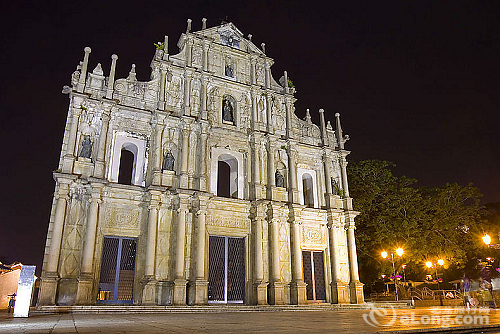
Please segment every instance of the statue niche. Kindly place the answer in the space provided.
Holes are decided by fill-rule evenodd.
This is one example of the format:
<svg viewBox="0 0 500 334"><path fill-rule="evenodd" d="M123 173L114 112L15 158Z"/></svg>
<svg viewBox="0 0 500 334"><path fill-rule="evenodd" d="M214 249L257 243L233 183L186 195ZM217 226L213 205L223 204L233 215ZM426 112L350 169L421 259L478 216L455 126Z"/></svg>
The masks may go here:
<svg viewBox="0 0 500 334"><path fill-rule="evenodd" d="M92 150L92 141L90 140L90 136L86 135L85 134L84 139L81 144L81 148L80 152L79 157L90 159L91 158Z"/></svg>
<svg viewBox="0 0 500 334"><path fill-rule="evenodd" d="M173 171L174 171L174 167L175 159L171 151L167 151L164 155L163 159L162 170Z"/></svg>
<svg viewBox="0 0 500 334"><path fill-rule="evenodd" d="M284 181L284 177L282 173L278 170L276 170L275 175L275 181L276 187L285 187Z"/></svg>
<svg viewBox="0 0 500 334"><path fill-rule="evenodd" d="M234 104L229 97L225 97L223 100L222 114L222 118L223 122L227 122L233 124L234 122Z"/></svg>

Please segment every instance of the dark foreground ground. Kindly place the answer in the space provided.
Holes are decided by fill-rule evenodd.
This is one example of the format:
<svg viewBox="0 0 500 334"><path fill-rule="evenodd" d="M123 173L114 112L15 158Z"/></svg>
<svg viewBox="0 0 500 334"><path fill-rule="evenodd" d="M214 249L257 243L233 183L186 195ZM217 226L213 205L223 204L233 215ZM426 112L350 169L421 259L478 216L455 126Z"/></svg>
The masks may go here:
<svg viewBox="0 0 500 334"><path fill-rule="evenodd" d="M33 315L28 318L16 318L4 311L0 314L0 333L153 333L215 333L219 334L236 333L366 333L399 331L426 332L440 331L457 333L458 328L462 328L459 333L483 332L494 333L500 332L500 310L489 310L481 309L468 311L461 308L434 307L436 308L356 310L320 311L254 312L192 313L174 314L170 313L154 314L135 313L107 314L67 314Z"/></svg>

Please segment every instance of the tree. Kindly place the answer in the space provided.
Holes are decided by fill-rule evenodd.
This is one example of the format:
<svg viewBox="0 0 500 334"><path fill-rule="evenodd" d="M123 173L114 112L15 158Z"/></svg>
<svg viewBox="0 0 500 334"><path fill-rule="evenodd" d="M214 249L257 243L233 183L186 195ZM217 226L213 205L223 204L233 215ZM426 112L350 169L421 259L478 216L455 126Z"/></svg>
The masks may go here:
<svg viewBox="0 0 500 334"><path fill-rule="evenodd" d="M389 273L389 261L384 262L379 255L382 250L391 250L402 246L405 250L404 260L407 264L407 277L419 280L423 277L410 277L423 274L423 264L428 260L435 261L439 258L444 258L447 264L463 269L471 254L478 252L480 245L478 235L481 228L481 210L479 206L480 191L471 184L463 187L455 183L433 188L416 187L416 179L394 176L391 170L395 165L391 162L376 160L367 160L355 163L351 161L348 166L350 185L350 191L355 209L362 213L356 218L357 233L356 233L361 279L369 286L378 279L383 272Z"/></svg>

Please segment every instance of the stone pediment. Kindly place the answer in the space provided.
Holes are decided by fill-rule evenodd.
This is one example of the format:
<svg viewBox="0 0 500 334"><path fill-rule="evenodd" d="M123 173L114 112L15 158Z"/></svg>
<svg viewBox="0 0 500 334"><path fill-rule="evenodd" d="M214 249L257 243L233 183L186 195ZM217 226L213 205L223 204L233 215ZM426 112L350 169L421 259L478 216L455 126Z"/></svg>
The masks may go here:
<svg viewBox="0 0 500 334"><path fill-rule="evenodd" d="M207 37L221 44L245 51L250 52L258 53L264 55L264 52L259 48L251 41L246 38L243 34L233 23L229 22L221 25L193 32L195 34Z"/></svg>

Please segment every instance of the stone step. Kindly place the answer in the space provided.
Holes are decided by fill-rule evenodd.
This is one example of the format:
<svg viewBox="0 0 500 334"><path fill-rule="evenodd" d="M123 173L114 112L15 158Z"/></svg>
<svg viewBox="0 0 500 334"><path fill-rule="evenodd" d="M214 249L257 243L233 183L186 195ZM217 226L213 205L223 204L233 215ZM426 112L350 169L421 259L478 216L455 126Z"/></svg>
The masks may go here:
<svg viewBox="0 0 500 334"><path fill-rule="evenodd" d="M384 308L412 308L405 302L400 302L386 303L382 302L358 304L325 304L303 305L266 305L258 306L236 305L214 305L192 306L148 306L126 305L103 305L81 306L40 306L33 309L30 313L36 314L73 313L89 314L96 313L120 313L124 312L135 313L213 313L236 312L279 312L302 311L321 311L342 310L357 309Z"/></svg>

